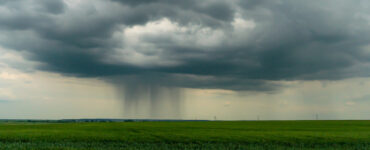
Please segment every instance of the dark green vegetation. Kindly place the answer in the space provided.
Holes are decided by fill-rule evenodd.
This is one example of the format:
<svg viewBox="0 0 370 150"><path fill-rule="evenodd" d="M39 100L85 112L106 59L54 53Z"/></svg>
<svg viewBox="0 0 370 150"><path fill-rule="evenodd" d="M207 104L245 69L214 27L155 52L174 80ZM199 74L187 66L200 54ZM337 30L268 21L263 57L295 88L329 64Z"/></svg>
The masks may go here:
<svg viewBox="0 0 370 150"><path fill-rule="evenodd" d="M254 122L140 122L106 123L8 123L0 123L0 149L314 149L370 149L370 121L256 121Z"/></svg>

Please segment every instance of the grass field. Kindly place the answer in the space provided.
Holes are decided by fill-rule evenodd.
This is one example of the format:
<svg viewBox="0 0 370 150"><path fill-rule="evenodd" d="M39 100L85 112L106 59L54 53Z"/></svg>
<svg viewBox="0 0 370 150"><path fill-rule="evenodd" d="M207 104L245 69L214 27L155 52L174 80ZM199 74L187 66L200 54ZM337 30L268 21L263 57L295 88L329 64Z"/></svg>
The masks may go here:
<svg viewBox="0 0 370 150"><path fill-rule="evenodd" d="M342 149L370 149L370 121L247 121L243 122L133 122L111 123L7 123L0 123L0 149L234 149Z"/></svg>

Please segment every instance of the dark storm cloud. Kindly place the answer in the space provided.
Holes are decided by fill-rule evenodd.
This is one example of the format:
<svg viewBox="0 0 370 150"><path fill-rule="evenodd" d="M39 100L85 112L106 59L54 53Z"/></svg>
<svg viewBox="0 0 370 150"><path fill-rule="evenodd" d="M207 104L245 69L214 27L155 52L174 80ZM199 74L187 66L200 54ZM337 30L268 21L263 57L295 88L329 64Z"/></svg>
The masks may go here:
<svg viewBox="0 0 370 150"><path fill-rule="evenodd" d="M204 1L194 0L177 1L169 0L146 0L142 1L128 0L112 0L118 2L124 5L128 5L136 7L148 7L146 8L154 7L162 9L163 13L162 15L170 16L177 20L185 19L187 18L179 18L173 15L180 14L182 13L179 11L193 11L199 15L205 15L218 20L230 21L234 18L233 17L234 12L232 7L231 4L225 1L217 0L202 0ZM172 14L165 14L167 13L174 13ZM188 16L191 17L197 17L195 16Z"/></svg>
<svg viewBox="0 0 370 150"><path fill-rule="evenodd" d="M146 0L142 1L128 0L119 0L105 1L101 0L73 2L62 1L34 0L30 1L22 0L8 1L0 1L0 45L7 48L25 52L27 58L41 63L38 69L69 75L85 77L101 77L109 80L117 77L123 80L138 78L148 83L153 82L175 87L206 88L217 88L222 89L268 91L279 87L274 81L289 80L337 80L347 78L369 76L370 47L368 46L370 39L370 12L366 7L370 3L361 0L351 1L332 0L324 1L300 1L294 0L272 1L234 0L230 1L220 0L186 0L182 1L162 0ZM180 28L175 30L163 25L163 31L147 27L152 32L141 35L137 38L139 44L129 42L134 36L123 36L123 31L140 26L144 28L147 23L163 20L164 17L171 21L171 25ZM242 20L240 25L237 20Z"/></svg>
<svg viewBox="0 0 370 150"><path fill-rule="evenodd" d="M64 12L65 8L65 2L64 4L63 0L52 0L54 1L46 0L27 0L29 1L23 0L2 0L0 3L2 5L6 5L8 9L9 8L14 10L14 11L18 10L21 11L25 11L25 9L22 9L29 6L32 5L32 9L36 10L41 12L48 13L58 14ZM24 5L28 5L28 6L24 6Z"/></svg>

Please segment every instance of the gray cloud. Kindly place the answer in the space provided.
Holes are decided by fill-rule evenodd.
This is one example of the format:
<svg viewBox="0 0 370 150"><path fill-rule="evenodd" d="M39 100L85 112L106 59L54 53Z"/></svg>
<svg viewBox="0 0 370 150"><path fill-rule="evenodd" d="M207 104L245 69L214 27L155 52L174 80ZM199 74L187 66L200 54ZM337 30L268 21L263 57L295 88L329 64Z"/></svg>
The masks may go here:
<svg viewBox="0 0 370 150"><path fill-rule="evenodd" d="M4 100L0 99L0 103L8 103L12 101L6 100Z"/></svg>
<svg viewBox="0 0 370 150"><path fill-rule="evenodd" d="M174 20L182 22L186 20L199 21L213 21L212 19L224 21L232 21L234 13L232 3L221 0L205 0L201 1L193 0L180 1L164 0L146 0L142 1L126 0L112 0L122 4L132 6L138 8L147 8L144 10L150 11L154 10L154 14L159 13L162 15L158 17L169 17ZM160 8L160 11L156 10L156 9ZM205 23L210 23L208 22L202 22Z"/></svg>
<svg viewBox="0 0 370 150"><path fill-rule="evenodd" d="M260 91L270 91L280 87L273 81L288 80L336 80L355 77L369 77L370 47L366 47L370 42L369 32L370 15L367 8L368 2L360 0L354 1L337 0L319 1L298 1L294 0L272 1L235 0L231 1L213 0L198 1L194 0L181 1L157 0L136 1L132 0L118 0L106 1L100 0L76 2L72 4L59 0L54 1L40 0L28 1L24 0L0 1L0 45L7 48L24 52L26 58L42 63L36 69L55 72L66 75L86 77L100 77L113 82L117 78L122 80L139 79L148 83L152 82L159 83L174 87L207 88ZM164 17L168 19L169 23L162 25ZM130 30L138 32L129 33Z"/></svg>

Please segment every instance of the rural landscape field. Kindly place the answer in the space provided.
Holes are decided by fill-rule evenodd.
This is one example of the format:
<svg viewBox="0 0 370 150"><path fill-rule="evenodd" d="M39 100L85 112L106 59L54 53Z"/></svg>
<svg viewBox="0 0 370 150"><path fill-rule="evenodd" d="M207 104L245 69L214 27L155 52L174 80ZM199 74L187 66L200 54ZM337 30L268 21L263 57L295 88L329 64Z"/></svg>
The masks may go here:
<svg viewBox="0 0 370 150"><path fill-rule="evenodd" d="M365 150L370 148L370 121L206 121L202 122L129 122L83 123L46 123L4 122L0 124L0 149L105 149L208 149L315 149L361 149Z"/></svg>
<svg viewBox="0 0 370 150"><path fill-rule="evenodd" d="M370 150L370 0L0 0L0 150L107 150L111 149L138 150L314 150Z"/></svg>

